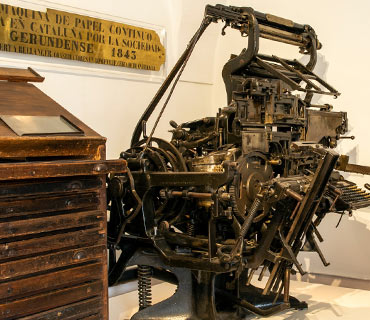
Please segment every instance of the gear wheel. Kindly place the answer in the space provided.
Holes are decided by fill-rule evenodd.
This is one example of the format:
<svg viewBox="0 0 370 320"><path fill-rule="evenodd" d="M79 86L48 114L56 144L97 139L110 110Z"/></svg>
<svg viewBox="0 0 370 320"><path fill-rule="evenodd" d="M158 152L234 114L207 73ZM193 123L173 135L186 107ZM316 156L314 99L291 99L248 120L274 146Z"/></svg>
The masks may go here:
<svg viewBox="0 0 370 320"><path fill-rule="evenodd" d="M273 172L271 167L267 162L266 156L258 152L251 152L249 154L239 157L236 175L232 183L229 187L229 192L231 197L230 201L235 215L239 217L244 218L246 212L249 208L258 192L260 183L269 180Z"/></svg>
<svg viewBox="0 0 370 320"><path fill-rule="evenodd" d="M236 189L234 185L232 185L229 187L230 201L232 209L232 212L238 217L244 219L244 213L246 212L242 213L240 212L237 205L236 194Z"/></svg>

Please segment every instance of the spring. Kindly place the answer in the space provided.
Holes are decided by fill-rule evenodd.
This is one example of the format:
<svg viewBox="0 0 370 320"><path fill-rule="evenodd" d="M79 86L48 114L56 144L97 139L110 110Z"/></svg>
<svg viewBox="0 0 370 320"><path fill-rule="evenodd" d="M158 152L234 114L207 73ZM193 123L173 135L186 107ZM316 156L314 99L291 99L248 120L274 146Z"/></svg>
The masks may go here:
<svg viewBox="0 0 370 320"><path fill-rule="evenodd" d="M187 225L187 235L192 236L196 235L195 234L195 227L194 220L192 220L188 222Z"/></svg>
<svg viewBox="0 0 370 320"><path fill-rule="evenodd" d="M151 267L146 265L138 265L138 284L139 306L139 310L145 309L146 308L152 305L151 277L152 273Z"/></svg>
<svg viewBox="0 0 370 320"><path fill-rule="evenodd" d="M244 238L246 235L260 206L261 204L261 200L257 197L256 197L249 210L246 218L243 224L240 232L240 236Z"/></svg>

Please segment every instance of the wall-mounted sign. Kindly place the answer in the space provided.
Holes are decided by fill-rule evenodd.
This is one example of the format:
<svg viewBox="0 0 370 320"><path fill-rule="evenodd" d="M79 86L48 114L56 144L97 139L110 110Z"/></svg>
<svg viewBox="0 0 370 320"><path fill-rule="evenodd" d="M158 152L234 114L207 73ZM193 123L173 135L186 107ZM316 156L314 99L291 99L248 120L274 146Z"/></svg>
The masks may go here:
<svg viewBox="0 0 370 320"><path fill-rule="evenodd" d="M165 61L165 48L161 43L158 34L153 30L86 16L50 9L45 12L16 7L0 3L0 50L3 51L82 61L86 62L139 69L157 71Z"/></svg>

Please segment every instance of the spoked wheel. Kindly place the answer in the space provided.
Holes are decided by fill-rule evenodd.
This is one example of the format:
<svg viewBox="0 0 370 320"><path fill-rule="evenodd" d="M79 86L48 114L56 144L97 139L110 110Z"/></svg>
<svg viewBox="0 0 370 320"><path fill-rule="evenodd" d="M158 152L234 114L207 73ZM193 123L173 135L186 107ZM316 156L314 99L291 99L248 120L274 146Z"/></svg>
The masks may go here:
<svg viewBox="0 0 370 320"><path fill-rule="evenodd" d="M134 180L131 171L135 171L140 170L140 161L145 161L145 166L147 171L160 172L176 172L187 171L187 167L181 154L174 145L162 139L153 137L149 146L145 147L146 140L142 140L135 146L121 153L121 157L127 159L129 169L126 175L114 175L109 178L108 189L109 212L108 229L109 269L109 281L110 285L115 284L121 277L125 270L125 264L134 252L130 246L128 247L124 245L128 236L131 240L138 239L145 242L146 236L141 209L141 199L147 190L141 189L136 189ZM154 203L156 221L160 222L162 217L174 219L182 214L185 203L184 200L177 198L164 200L160 197L159 190L153 190L156 195L153 199Z"/></svg>

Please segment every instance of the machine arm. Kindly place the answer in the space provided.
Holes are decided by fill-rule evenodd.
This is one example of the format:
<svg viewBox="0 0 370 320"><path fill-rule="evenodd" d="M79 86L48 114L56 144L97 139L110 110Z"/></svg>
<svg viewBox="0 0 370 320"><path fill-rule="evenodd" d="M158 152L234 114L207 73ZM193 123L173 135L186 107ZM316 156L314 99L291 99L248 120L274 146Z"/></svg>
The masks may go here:
<svg viewBox="0 0 370 320"><path fill-rule="evenodd" d="M224 35L224 29L229 26L236 29L240 30L242 36L249 36L248 49L240 55L230 61L226 64L223 72L223 76L228 93L228 79L229 75L240 69L258 54L258 45L260 36L267 39L299 46L304 53L310 52L311 58L307 66L311 70L314 66L316 62L316 50L322 48L313 29L307 25L301 25L289 20L268 14L255 11L251 8L247 7L242 7L226 6L218 4L214 6L210 5L206 6L204 18L199 28L190 41L187 47L165 80L139 120L132 135L131 143L131 147L135 146L139 141L143 132L143 127L148 120L163 96L176 76L189 58L194 47L208 26L212 22L225 21L225 26L222 31Z"/></svg>

